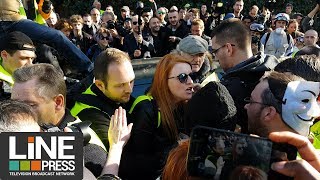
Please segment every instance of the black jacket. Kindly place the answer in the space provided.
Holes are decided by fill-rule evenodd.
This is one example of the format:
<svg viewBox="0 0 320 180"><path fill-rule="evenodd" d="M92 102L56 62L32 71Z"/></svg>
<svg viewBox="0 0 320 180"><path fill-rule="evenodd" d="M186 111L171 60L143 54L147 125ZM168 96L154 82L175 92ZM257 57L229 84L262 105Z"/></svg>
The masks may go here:
<svg viewBox="0 0 320 180"><path fill-rule="evenodd" d="M127 144L124 148L121 160L119 171L119 176L123 179L147 179L145 180L156 179L160 175L163 167L164 167L167 156L170 150L175 146L176 146L176 142L171 142L168 137L165 133L161 125L158 128L158 107L155 101L144 100L138 103L135 107L130 117L131 121L134 125L132 130L130 139ZM178 123L177 125L182 127L184 125L182 123Z"/></svg>
<svg viewBox="0 0 320 180"><path fill-rule="evenodd" d="M247 121L247 114L244 108L245 103L243 98L250 97L251 93L255 87L258 83L260 78L264 75L265 71L273 70L275 66L279 63L275 56L267 55L262 55L259 52L258 54L239 64L228 70L221 80L221 83L226 86L234 101L237 108L237 116L238 120L237 124L241 126L242 133L248 133Z"/></svg>
<svg viewBox="0 0 320 180"><path fill-rule="evenodd" d="M127 109L132 106L131 105L134 99L134 98L131 97L129 102L125 104L123 104L117 103L110 99L105 96L98 88L95 84L92 84L91 89L97 96L86 94L82 94L75 98L76 101L92 106L97 107L95 108L88 108L83 110L77 115L81 121L91 121L92 123L90 127L94 130L104 144L107 150L108 148L109 150L108 137L108 130L111 117L114 113L115 110L121 106L125 109Z"/></svg>
<svg viewBox="0 0 320 180"><path fill-rule="evenodd" d="M89 144L91 143L87 144L83 147L84 163L85 167L89 169L96 177L100 175L105 164L107 159L107 152L99 146L95 144ZM73 122L77 119L76 118L72 116L69 110L67 108L63 117L59 124L58 123L57 127L62 130L63 129L67 126L68 123Z"/></svg>
<svg viewBox="0 0 320 180"><path fill-rule="evenodd" d="M165 40L167 47L167 51L168 53L174 49L175 49L177 45L180 41L182 39L188 35L190 31L186 24L182 22L180 22L180 26L174 31L172 29L171 25L169 25L165 28L163 30L165 33ZM169 37L172 36L178 37L177 38L175 42L173 42L169 41Z"/></svg>
<svg viewBox="0 0 320 180"><path fill-rule="evenodd" d="M136 59L143 58L145 52L148 51L153 51L154 49L153 44L149 43L147 46L144 42L140 44L137 42L134 36L133 32L129 34L124 38L123 46L123 50L127 52L129 55L131 59ZM141 55L138 57L134 57L134 52L135 50L139 50L141 51Z"/></svg>

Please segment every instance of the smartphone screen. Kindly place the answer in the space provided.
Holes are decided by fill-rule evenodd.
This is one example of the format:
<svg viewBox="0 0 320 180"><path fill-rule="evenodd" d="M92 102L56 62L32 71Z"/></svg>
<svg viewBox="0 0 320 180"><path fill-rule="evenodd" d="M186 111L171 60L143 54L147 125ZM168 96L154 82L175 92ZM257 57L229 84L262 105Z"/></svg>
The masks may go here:
<svg viewBox="0 0 320 180"><path fill-rule="evenodd" d="M214 179L229 179L229 176L236 173L241 172L242 168L250 168L260 173L267 178L270 166L270 160L272 149L272 142L265 138L261 138L212 128L198 126L192 130L187 164L188 172L190 176L200 177Z"/></svg>

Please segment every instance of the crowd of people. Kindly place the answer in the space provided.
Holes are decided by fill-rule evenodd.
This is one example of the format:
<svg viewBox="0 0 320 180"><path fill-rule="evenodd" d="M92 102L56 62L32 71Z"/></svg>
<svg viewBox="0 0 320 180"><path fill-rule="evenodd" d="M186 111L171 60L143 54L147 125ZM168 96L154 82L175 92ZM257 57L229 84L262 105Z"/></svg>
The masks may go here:
<svg viewBox="0 0 320 180"><path fill-rule="evenodd" d="M272 163L270 172L266 172L269 178L320 179L320 158L318 153L320 136L320 124L317 120L320 115L318 100L320 88L320 50L317 31L313 27L313 18L320 10L320 4L316 4L307 16L297 13L292 4L287 4L283 12L275 12L269 2L260 8L256 5L252 5L249 12L243 12L244 0L236 0L231 4L234 12L222 12L222 3L203 4L199 7L191 7L189 3L182 7L173 6L168 9L157 4L154 0L150 0L151 7L147 7L140 0L132 10L127 6L121 6L119 13L109 5L103 10L98 0L94 1L89 11L67 17L59 17L50 1L27 3L17 0L1 0L0 5L0 86L0 132L45 132L52 127L67 131L67 126L84 121L92 122L88 133L92 136L84 146L84 179L189 179L202 177L192 177L187 170L188 149L193 128L198 125L268 138L275 143L289 143L298 149L301 159L297 160L288 159L283 157ZM151 85L144 94L137 97L132 96L135 77L135 72L131 62L137 59L146 59L160 56ZM226 174L223 168L224 162L222 157L211 164L219 169L213 179L235 179L239 177L257 179L267 179L264 175L259 176L251 165L244 168L232 167L232 172ZM37 5L39 4L36 15L31 16L28 7ZM223 73L217 73L217 61ZM221 146L221 153L226 148Z"/></svg>

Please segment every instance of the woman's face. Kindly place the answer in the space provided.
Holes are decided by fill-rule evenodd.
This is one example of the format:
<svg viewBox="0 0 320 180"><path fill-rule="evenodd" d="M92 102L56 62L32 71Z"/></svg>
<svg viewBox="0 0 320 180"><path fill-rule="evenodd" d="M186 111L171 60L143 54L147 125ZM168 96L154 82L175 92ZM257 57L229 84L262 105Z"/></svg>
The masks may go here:
<svg viewBox="0 0 320 180"><path fill-rule="evenodd" d="M98 41L99 45L103 47L104 47L108 46L109 42L109 38L108 34L104 33L103 33L97 38L99 38Z"/></svg>
<svg viewBox="0 0 320 180"><path fill-rule="evenodd" d="M175 99L176 103L177 102L185 101L191 99L193 92L193 82L190 76L189 75L192 71L190 65L186 63L176 63L169 74L168 79L168 86L170 91L173 95Z"/></svg>
<svg viewBox="0 0 320 180"><path fill-rule="evenodd" d="M287 30L289 34L290 34L297 31L298 25L297 23L290 23L288 26Z"/></svg>

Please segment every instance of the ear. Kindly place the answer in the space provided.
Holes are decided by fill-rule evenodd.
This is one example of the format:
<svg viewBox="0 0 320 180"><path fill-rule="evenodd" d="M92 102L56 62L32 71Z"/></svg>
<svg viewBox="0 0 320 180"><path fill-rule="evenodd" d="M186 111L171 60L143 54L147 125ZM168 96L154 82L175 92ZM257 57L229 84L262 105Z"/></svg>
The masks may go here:
<svg viewBox="0 0 320 180"><path fill-rule="evenodd" d="M227 50L227 52L228 56L232 56L232 55L234 52L234 50L231 44L229 43L226 44Z"/></svg>
<svg viewBox="0 0 320 180"><path fill-rule="evenodd" d="M266 121L270 121L274 120L276 115L278 114L276 110L273 106L267 106L269 107L265 107L262 111L261 115L265 118L262 118Z"/></svg>
<svg viewBox="0 0 320 180"><path fill-rule="evenodd" d="M54 97L55 104L55 108L57 111L61 111L60 110L65 108L65 103L64 99L65 99L63 95L61 94L57 95L56 97Z"/></svg>
<svg viewBox="0 0 320 180"><path fill-rule="evenodd" d="M2 49L1 54L2 59L7 59L9 54L8 53L7 51L3 50Z"/></svg>
<svg viewBox="0 0 320 180"><path fill-rule="evenodd" d="M95 83L95 84L99 89L100 91L104 92L105 90L106 85L104 84L105 83L100 80L98 80L96 79L94 83Z"/></svg>

